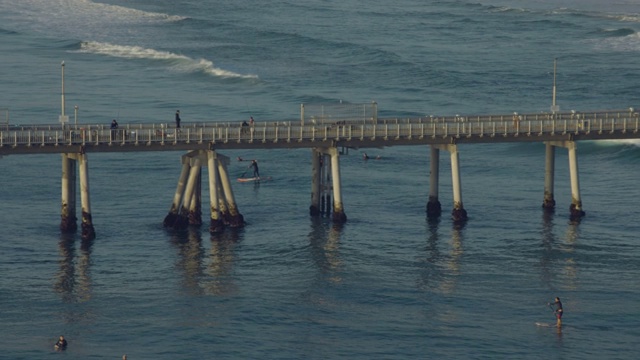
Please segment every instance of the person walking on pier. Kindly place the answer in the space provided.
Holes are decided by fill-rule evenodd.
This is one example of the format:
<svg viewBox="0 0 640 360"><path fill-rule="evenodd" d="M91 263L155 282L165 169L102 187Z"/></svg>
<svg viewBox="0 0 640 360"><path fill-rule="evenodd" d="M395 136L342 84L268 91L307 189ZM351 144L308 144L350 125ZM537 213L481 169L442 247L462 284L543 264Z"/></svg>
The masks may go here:
<svg viewBox="0 0 640 360"><path fill-rule="evenodd" d="M254 178L260 178L258 166L257 161L256 162L255 158L249 166L250 170L252 167L253 171L253 174Z"/></svg>
<svg viewBox="0 0 640 360"><path fill-rule="evenodd" d="M548 303L549 306L555 306L554 313L556 316L557 321L556 326L561 329L562 324L561 317L562 319L563 311L563 307L559 297L556 297L553 303Z"/></svg>
<svg viewBox="0 0 640 360"><path fill-rule="evenodd" d="M111 134L111 138L114 139L115 139L117 134L117 130L119 126L116 120L117 119L113 119L111 125L110 123Z"/></svg>
<svg viewBox="0 0 640 360"><path fill-rule="evenodd" d="M176 129L179 129L180 127L181 118L180 117L180 112L181 111L177 110L175 116Z"/></svg>

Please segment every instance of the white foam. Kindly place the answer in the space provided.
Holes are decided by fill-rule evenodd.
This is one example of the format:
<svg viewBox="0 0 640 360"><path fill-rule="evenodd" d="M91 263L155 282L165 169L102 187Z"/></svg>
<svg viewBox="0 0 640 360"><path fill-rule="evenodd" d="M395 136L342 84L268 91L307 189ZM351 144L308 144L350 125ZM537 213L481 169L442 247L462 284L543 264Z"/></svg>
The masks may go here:
<svg viewBox="0 0 640 360"><path fill-rule="evenodd" d="M136 46L119 45L101 42L89 41L81 43L80 52L98 54L122 58L133 59L146 59L164 61L170 64L171 68L178 71L187 72L193 72L200 71L206 74L218 77L234 78L258 78L257 75L248 75L240 74L215 67L212 61L204 59L195 59L179 54Z"/></svg>

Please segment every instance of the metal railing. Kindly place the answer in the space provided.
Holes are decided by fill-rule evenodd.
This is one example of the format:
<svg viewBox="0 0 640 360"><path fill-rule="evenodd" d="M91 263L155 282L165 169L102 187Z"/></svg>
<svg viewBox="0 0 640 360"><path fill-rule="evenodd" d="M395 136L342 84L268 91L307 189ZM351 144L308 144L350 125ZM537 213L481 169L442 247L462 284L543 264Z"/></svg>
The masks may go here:
<svg viewBox="0 0 640 360"><path fill-rule="evenodd" d="M381 119L372 124L339 122L335 124L303 125L295 121L257 123L253 126L244 126L234 123L215 123L187 124L180 129L170 128L165 124L129 124L113 130L101 125L83 125L73 128L49 125L15 126L7 131L0 131L0 146L9 154L6 148L27 147L44 147L64 145L123 145L214 144L244 144L248 147L260 147L267 148L274 143L312 143L322 141L359 141L362 147L369 143L375 147L375 142L393 140L423 140L443 138L474 138L476 142L492 142L495 137L507 138L511 141L520 141L517 137L550 136L572 134L604 138L613 134L625 134L629 137L639 137L640 123L638 113L627 111L606 111L608 112L508 115L436 117L399 119Z"/></svg>

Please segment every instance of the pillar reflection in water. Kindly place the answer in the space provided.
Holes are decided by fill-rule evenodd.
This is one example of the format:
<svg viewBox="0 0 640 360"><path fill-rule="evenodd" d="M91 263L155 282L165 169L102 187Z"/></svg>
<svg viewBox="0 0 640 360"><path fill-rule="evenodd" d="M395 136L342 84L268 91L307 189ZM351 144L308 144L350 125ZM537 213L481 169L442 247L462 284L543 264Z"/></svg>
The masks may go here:
<svg viewBox="0 0 640 360"><path fill-rule="evenodd" d="M68 323L78 323L84 321L91 320L92 316L89 312L89 307L79 306L81 304L88 303L92 296L91 259L91 254L92 240L82 240L80 244L80 251L77 253L75 241L76 235L62 233L59 242L59 269L54 279L53 290L60 295L64 303L73 305L69 307L61 307L68 310L57 312L64 317L64 321Z"/></svg>
<svg viewBox="0 0 640 360"><path fill-rule="evenodd" d="M192 228L190 227L187 232L176 232L172 234L171 239L172 243L177 247L179 256L176 263L175 267L182 272L183 276L182 285L187 292L193 295L200 295L204 292L198 283L203 274L202 267L202 262L204 255L200 230L196 227Z"/></svg>
<svg viewBox="0 0 640 360"><path fill-rule="evenodd" d="M220 234L211 234L210 262L207 268L207 272L208 276L204 285L206 294L211 295L229 295L237 292L237 287L233 281L233 266L235 258L235 247L239 240L242 229L232 229Z"/></svg>
<svg viewBox="0 0 640 360"><path fill-rule="evenodd" d="M544 212L542 220L542 254L540 262L541 266L541 279L550 291L567 290L575 290L577 286L577 269L574 254L576 244L579 238L579 229L577 225L574 221L569 221L566 231L563 242L560 242L554 232L555 225L553 213Z"/></svg>
<svg viewBox="0 0 640 360"><path fill-rule="evenodd" d="M313 260L319 271L319 276L324 280L333 283L341 283L342 279L341 272L343 265L339 252L341 232L344 225L340 223L332 223L323 218L311 217L312 225L312 229L308 236L311 248Z"/></svg>

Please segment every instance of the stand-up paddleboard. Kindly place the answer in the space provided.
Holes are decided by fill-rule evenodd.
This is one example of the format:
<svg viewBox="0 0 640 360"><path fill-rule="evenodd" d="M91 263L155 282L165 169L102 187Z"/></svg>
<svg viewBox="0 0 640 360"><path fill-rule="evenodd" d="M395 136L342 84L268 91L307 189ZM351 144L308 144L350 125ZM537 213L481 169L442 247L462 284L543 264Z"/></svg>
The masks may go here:
<svg viewBox="0 0 640 360"><path fill-rule="evenodd" d="M539 327L556 327L556 324L540 322L535 322L535 325Z"/></svg>
<svg viewBox="0 0 640 360"><path fill-rule="evenodd" d="M257 182L268 181L272 179L271 177L253 177L249 178L238 178L237 181L240 182Z"/></svg>

